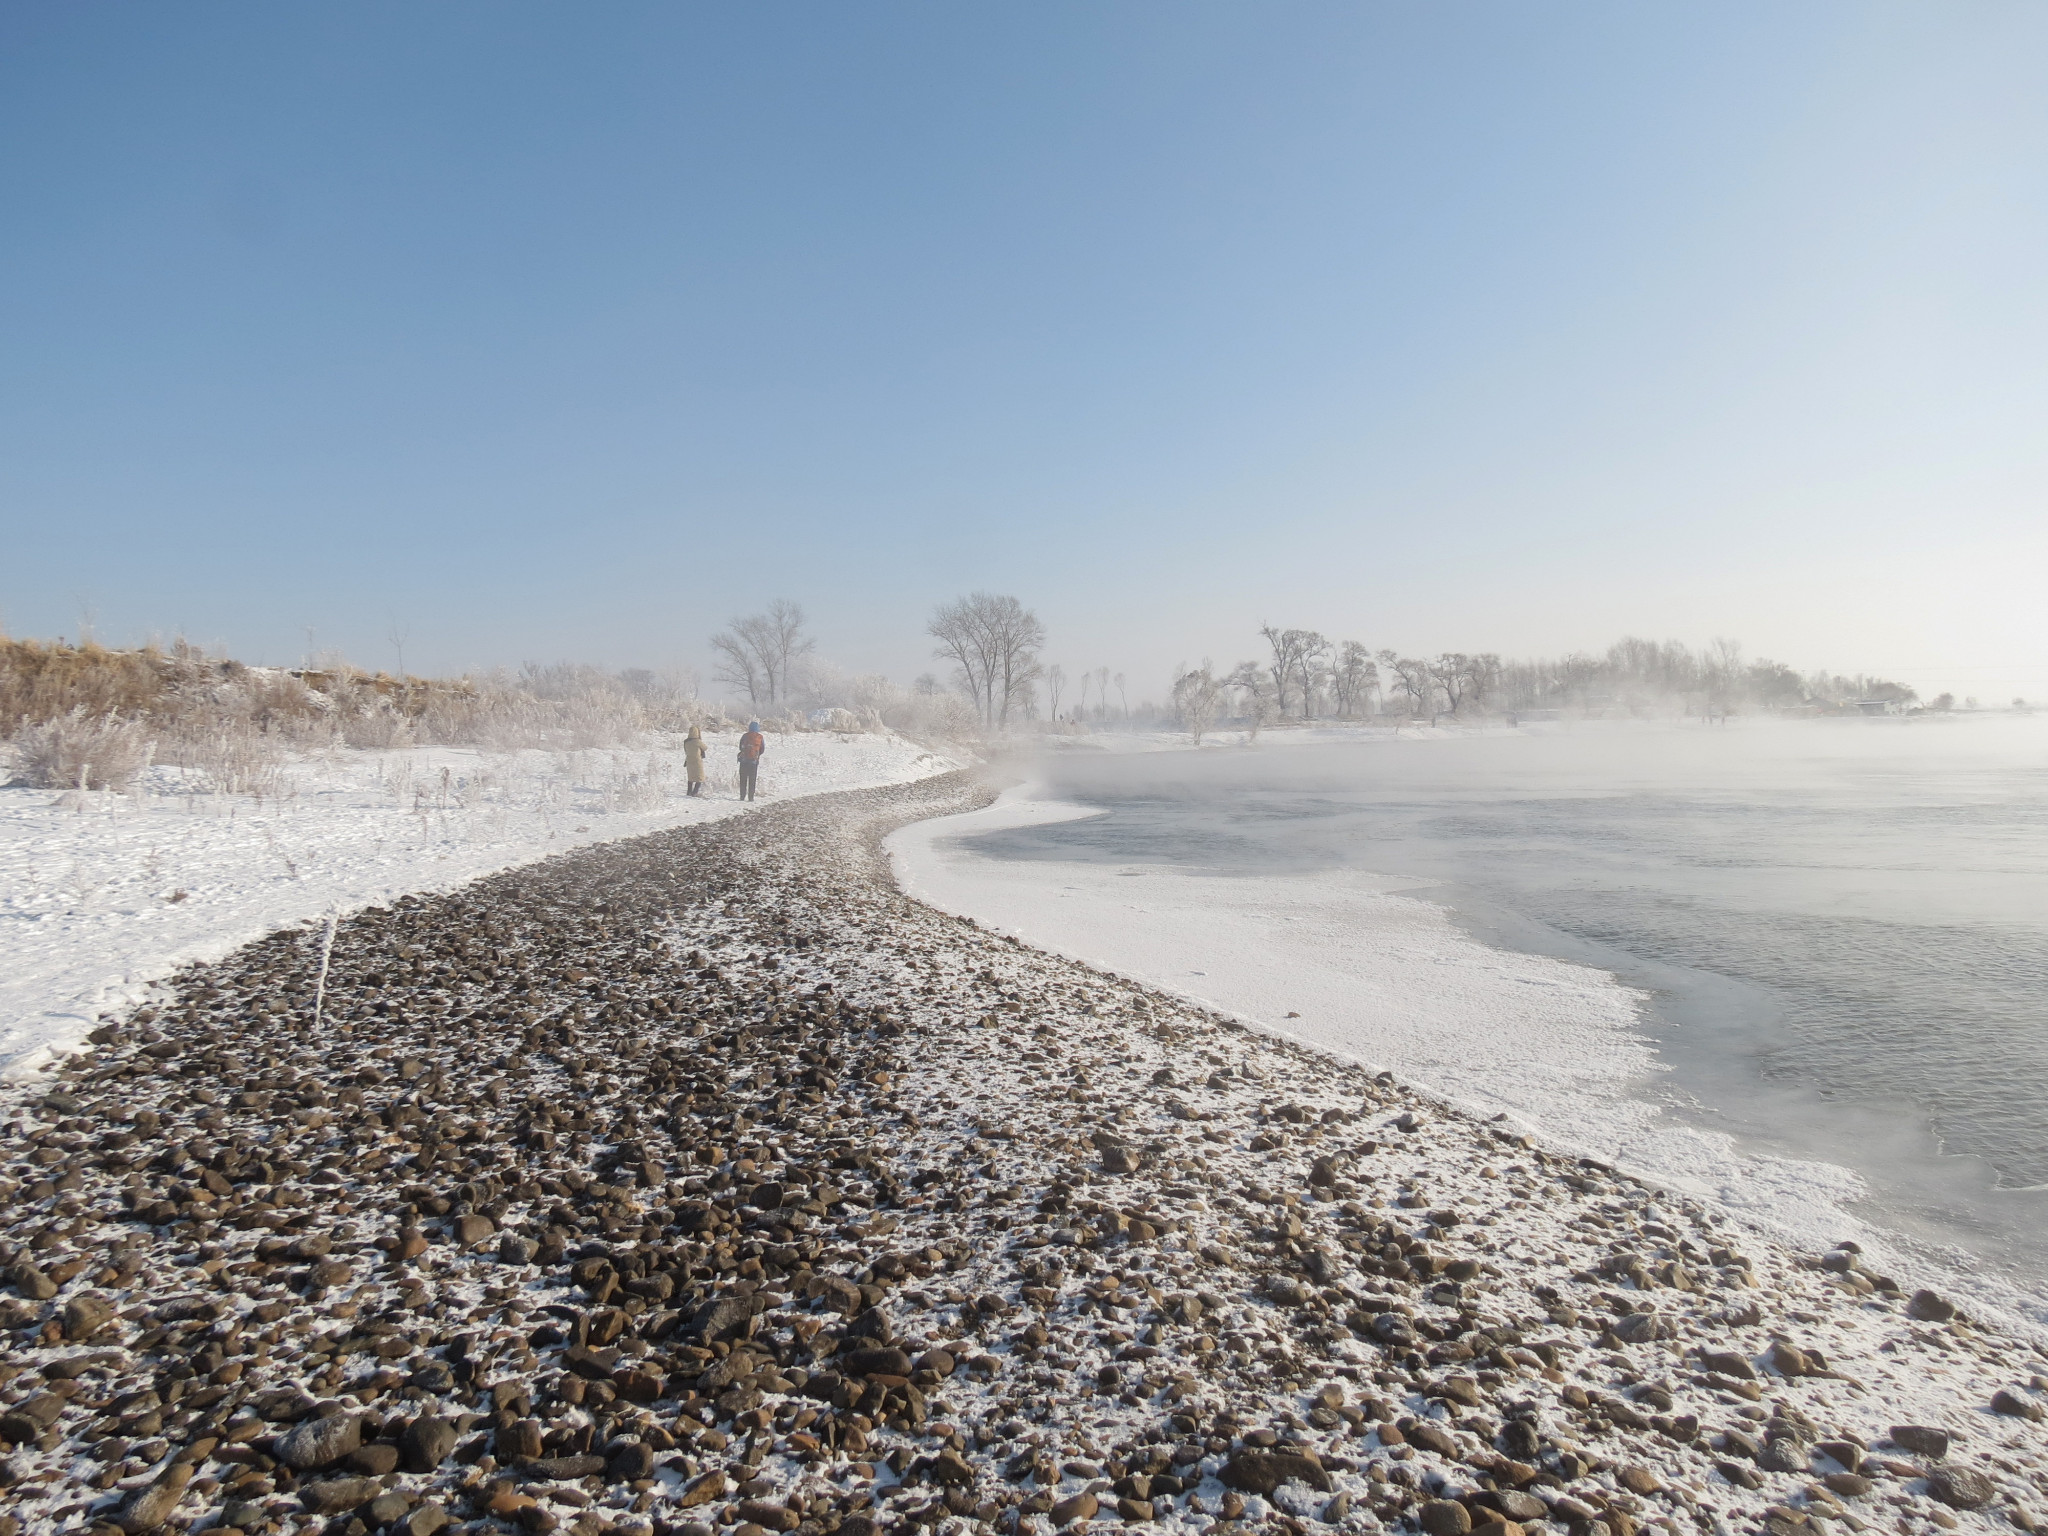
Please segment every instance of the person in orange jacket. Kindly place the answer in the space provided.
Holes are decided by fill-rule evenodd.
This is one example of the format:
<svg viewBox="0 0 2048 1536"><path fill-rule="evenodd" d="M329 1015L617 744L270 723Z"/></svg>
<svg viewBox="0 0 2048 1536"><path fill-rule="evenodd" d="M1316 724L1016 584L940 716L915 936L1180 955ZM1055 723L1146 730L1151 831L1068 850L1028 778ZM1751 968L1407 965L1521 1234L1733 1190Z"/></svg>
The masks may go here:
<svg viewBox="0 0 2048 1536"><path fill-rule="evenodd" d="M739 771L739 798L750 801L756 799L756 787L760 760L765 750L765 742L758 720L752 720L740 739L738 749Z"/></svg>

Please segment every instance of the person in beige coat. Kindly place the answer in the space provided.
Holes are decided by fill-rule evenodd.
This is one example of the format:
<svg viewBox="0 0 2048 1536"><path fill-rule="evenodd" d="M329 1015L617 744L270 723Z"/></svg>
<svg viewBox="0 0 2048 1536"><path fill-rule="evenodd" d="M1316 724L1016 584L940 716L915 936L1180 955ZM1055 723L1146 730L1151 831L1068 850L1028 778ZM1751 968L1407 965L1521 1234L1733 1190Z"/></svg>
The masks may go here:
<svg viewBox="0 0 2048 1536"><path fill-rule="evenodd" d="M701 796L705 783L705 746L699 726L692 725L687 734L684 750L688 785L687 794L692 797Z"/></svg>

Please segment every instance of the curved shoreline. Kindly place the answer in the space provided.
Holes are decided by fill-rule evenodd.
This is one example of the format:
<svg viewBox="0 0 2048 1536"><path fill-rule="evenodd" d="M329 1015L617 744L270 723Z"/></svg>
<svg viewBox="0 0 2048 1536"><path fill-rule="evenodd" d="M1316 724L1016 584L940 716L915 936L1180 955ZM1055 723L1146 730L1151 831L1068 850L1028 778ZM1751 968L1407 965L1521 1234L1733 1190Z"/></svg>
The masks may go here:
<svg viewBox="0 0 2048 1536"><path fill-rule="evenodd" d="M1972 1247L1963 1205L1947 1228L1927 1219L1953 1185L1980 1196L1970 1170L1944 1162L1929 1169L1872 1171L1759 1112L1724 1126L1725 1092L1761 1092L1684 1058L1695 1045L1667 993L1670 969L1553 935L1506 909L1452 905L1434 881L1349 870L1286 875L972 851L964 845L980 837L1112 814L1100 806L1037 797L1042 787L1025 782L979 813L906 827L890 839L899 880L922 898L1088 965L1104 968L1344 1060L1386 1069L1480 1119L1504 1117L1554 1151L1597 1157L1652 1182L1710 1200L1776 1241L1816 1250L1853 1240L1886 1265L1953 1292L2033 1341L2048 1342L2041 1294L1994 1231ZM1808 1108L1795 1090L1778 1090L1778 1108L1791 1117ZM1701 973L1699 985L1727 985L1723 978ZM1510 923L1513 938L1482 930Z"/></svg>
<svg viewBox="0 0 2048 1536"><path fill-rule="evenodd" d="M1829 1263L1765 1245L1740 1255L1717 1212L1463 1119L1387 1079L946 916L895 889L880 842L892 828L982 801L988 791L958 776L772 806L755 815L584 850L339 924L319 1038L307 1038L319 936L286 931L174 979L164 996L36 1088L9 1124L3 1429L16 1441L10 1494L29 1531L224 1527L243 1532L545 1532L853 1536L909 1523L1038 1530L1095 1519L1186 1530L1415 1527L1514 1536L1526 1521L1581 1536L1897 1518L1993 1530L2048 1502L2041 1426L1990 1405L2040 1412L2042 1361L2014 1339L1960 1320L1919 1321L1839 1252Z"/></svg>

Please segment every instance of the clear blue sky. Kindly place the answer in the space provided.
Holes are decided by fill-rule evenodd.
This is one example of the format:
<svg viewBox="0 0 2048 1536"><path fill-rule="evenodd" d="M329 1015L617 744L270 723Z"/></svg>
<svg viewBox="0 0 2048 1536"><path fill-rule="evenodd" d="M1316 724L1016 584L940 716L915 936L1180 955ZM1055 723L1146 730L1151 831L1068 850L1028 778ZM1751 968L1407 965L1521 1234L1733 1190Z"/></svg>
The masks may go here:
<svg viewBox="0 0 2048 1536"><path fill-rule="evenodd" d="M396 623L415 671L573 657L617 665L701 662L711 628L778 594L804 602L835 659L905 678L926 665L929 606L974 586L1017 593L1054 631L1050 659L1156 680L1177 660L1252 655L1261 618L1403 648L1557 652L1633 631L1698 640L1725 633L1796 664L1879 669L1989 697L2048 693L2048 92L2048 9L2036 4L1088 4L22 5L0 11L0 618L14 634L76 634L88 608L107 641L181 632L255 660L293 660L315 641L388 666Z"/></svg>

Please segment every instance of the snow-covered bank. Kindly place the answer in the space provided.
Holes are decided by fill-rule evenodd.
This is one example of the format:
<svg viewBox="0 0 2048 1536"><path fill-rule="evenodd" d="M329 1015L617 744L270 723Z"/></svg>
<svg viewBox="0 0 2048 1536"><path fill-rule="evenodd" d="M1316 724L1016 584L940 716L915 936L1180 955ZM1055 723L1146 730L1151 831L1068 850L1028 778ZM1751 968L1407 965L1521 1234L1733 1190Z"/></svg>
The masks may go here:
<svg viewBox="0 0 2048 1536"><path fill-rule="evenodd" d="M143 792L131 795L0 789L0 1069L15 1073L83 1035L101 1012L130 1004L155 980L189 961L217 958L278 927L414 892L446 889L494 871L575 847L740 812L731 788L736 735L708 737L711 786L706 798L687 798L679 740L666 737L658 749L496 752L454 748L334 752L293 764L285 792L260 802L238 796L184 795L175 770L154 769ZM761 804L800 795L907 781L958 766L897 736L809 734L772 736L761 779Z"/></svg>
<svg viewBox="0 0 2048 1536"><path fill-rule="evenodd" d="M1411 893L1416 882L1351 870L1280 876L1225 874L1138 864L987 858L968 849L963 840L994 831L1096 814L1088 808L1035 798L1027 786L984 811L906 827L888 843L899 881L918 898L1036 945L1146 983L1340 1056L1381 1068L1482 1117L1500 1116L1553 1147L1589 1155L1714 1203L1801 1247L1824 1248L1851 1237L1901 1270L1929 1275L1959 1255L1931 1255L1859 1219L1852 1208L1867 1190L1857 1173L1831 1162L1759 1155L1677 1113L1653 1044L1639 1029L1647 998L1605 971L1552 957L1493 948L1466 933L1443 907ZM2032 1314L2027 1298L1995 1275L1937 1277L2015 1322Z"/></svg>

